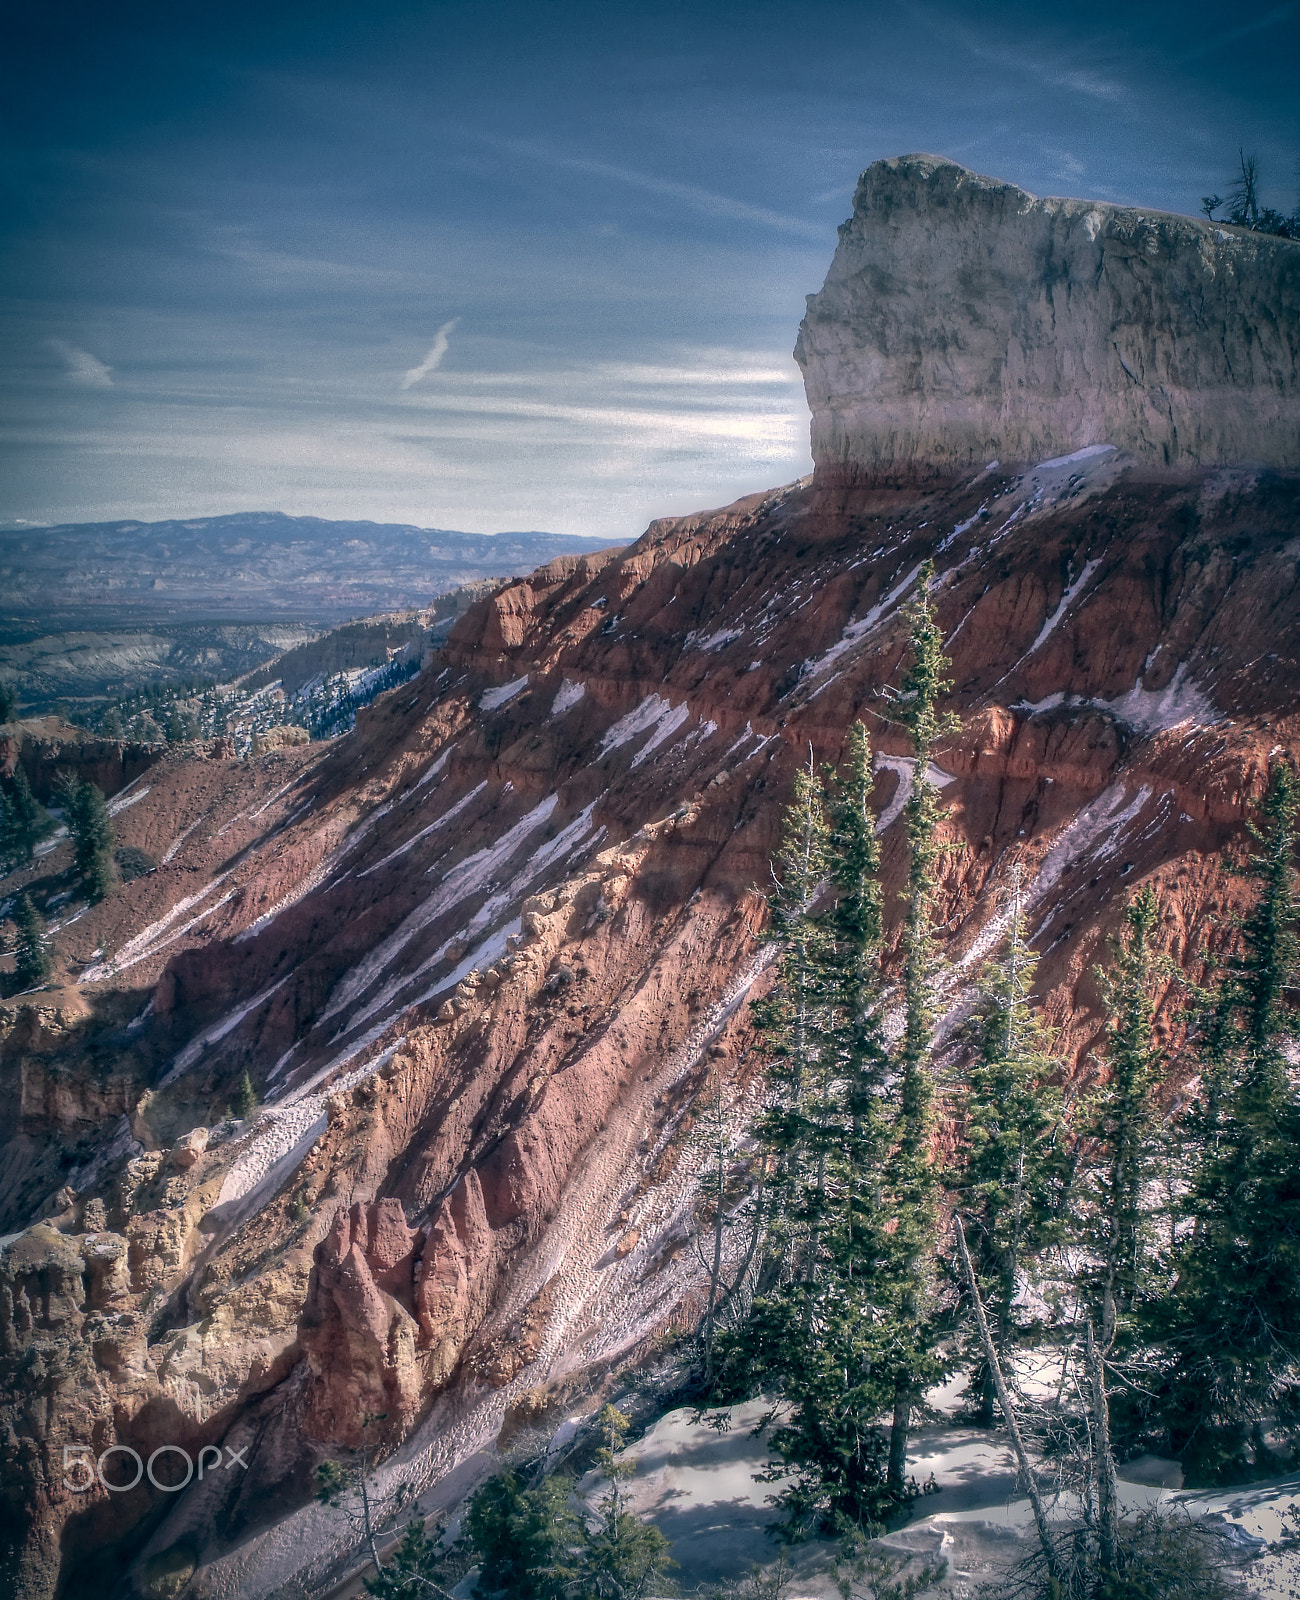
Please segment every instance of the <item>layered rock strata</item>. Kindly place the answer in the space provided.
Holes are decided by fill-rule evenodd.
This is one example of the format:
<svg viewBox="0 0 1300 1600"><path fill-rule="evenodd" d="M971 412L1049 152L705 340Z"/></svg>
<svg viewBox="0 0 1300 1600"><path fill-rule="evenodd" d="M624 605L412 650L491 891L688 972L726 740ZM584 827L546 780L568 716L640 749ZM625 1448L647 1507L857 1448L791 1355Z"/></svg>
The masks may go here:
<svg viewBox="0 0 1300 1600"><path fill-rule="evenodd" d="M1002 463L1035 462L1106 444L1160 466L1195 467L1241 462L1300 469L1300 243L1183 216L1075 199L1042 199L938 157L915 155L876 162L863 172L824 287L809 301L796 348L812 413L812 450L822 475L931 474Z"/></svg>

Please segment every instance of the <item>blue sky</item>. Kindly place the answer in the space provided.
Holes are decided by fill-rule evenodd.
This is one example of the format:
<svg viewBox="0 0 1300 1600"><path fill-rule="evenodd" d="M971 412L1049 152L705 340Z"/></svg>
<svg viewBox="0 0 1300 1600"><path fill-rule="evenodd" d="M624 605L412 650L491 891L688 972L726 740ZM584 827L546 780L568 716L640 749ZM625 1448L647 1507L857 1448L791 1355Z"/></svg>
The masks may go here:
<svg viewBox="0 0 1300 1600"><path fill-rule="evenodd" d="M487 530L537 528L630 538L656 515L714 505L807 471L807 415L791 351L805 295L820 287L860 169L878 156L930 149L1043 194L1076 194L1188 211L1227 182L1238 145L1258 153L1270 203L1292 208L1300 146L1300 4L747 4L743 5L279 4L69 6L52 0L7 24L0 241L0 522L156 517L268 509Z"/></svg>

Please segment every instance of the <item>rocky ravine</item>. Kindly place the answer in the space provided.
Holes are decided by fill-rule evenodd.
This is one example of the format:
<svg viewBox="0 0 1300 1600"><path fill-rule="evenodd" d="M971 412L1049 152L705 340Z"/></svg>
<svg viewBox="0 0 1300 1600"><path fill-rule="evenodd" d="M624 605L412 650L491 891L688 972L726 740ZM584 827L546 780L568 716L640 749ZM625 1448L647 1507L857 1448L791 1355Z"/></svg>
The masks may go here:
<svg viewBox="0 0 1300 1600"><path fill-rule="evenodd" d="M929 556L964 728L940 757L948 821L938 914L959 974L947 999L951 1026L997 933L1001 888L1015 866L1028 872L1047 1008L1082 1074L1101 1025L1092 968L1134 885L1158 884L1169 952L1193 967L1240 888L1220 867L1276 757L1300 749L1300 484L1269 469L1162 470L1128 452L1097 449L1025 470L950 471L921 483L826 475L716 512L655 524L627 551L561 559L475 605L422 676L375 702L346 739L249 760L166 756L115 797L120 835L164 864L58 930L65 982L6 1006L0 1066L8 1103L0 1227L24 1230L0 1259L0 1353L8 1396L0 1445L15 1588L25 1596L177 1593L253 1597L317 1592L347 1566L342 1524L307 1500L315 1461L360 1439L366 1413L384 1411L385 1481L418 1495L498 1433L549 1425L601 1371L694 1317L692 1100L715 1065L728 1073L740 1113L755 1084L745 1001L764 980L761 886L795 762L837 758L850 720L864 715L876 740L886 872L901 876L899 813L911 773L898 737L873 714L904 653L904 604ZM65 1488L65 1447L241 1451L179 1495ZM268 1103L248 1125L211 1128L247 1067ZM31 871L57 870L63 845Z"/></svg>

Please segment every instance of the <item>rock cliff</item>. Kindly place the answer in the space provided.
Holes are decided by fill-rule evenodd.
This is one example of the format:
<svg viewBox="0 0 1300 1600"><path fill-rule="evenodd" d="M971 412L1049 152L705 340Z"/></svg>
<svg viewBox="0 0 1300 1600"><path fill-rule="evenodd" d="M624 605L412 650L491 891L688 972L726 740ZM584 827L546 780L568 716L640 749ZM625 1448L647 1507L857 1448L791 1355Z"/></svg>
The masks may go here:
<svg viewBox="0 0 1300 1600"><path fill-rule="evenodd" d="M863 173L824 287L809 299L795 354L805 374L817 471L824 475L943 473L1000 461L1026 464L1106 444L1148 462L1181 468L1252 461L1286 469L1300 468L1300 244L1193 218L1074 199L1042 199L938 157L915 155L876 162Z"/></svg>
<svg viewBox="0 0 1300 1600"><path fill-rule="evenodd" d="M902 884L907 747L875 711L905 658L905 605L928 558L963 727L939 753L944 811L937 917L955 972L941 1002L946 1038L968 1010L1014 874L1026 884L1045 1006L1077 1080L1091 1075L1103 1018L1093 970L1135 886L1157 886L1163 948L1195 976L1207 945L1221 949L1244 886L1223 867L1278 756L1300 754L1300 494L1295 477L1240 466L1169 473L1113 451L1037 466L956 473L950 460L921 486L827 473L711 513L657 522L629 549L560 559L478 601L418 677L374 701L345 738L242 760L166 752L114 799L119 836L160 863L96 907L68 899L66 843L6 881L57 901L58 983L0 1006L0 1225L16 1235L0 1259L0 1476L13 1535L4 1581L25 1599L262 1600L328 1591L353 1560L348 1526L310 1496L316 1462L365 1441L381 1450L378 1493L425 1505L478 1451L594 1405L604 1374L697 1318L703 1276L689 1241L701 1218L696 1102L718 1071L738 1120L754 1102L757 1067L746 1002L768 982L762 886L796 765L838 759L853 718L866 718L877 750L877 816L889 889ZM174 1496L145 1482L125 1493L65 1479L66 1450L212 1451L224 1464ZM265 1104L241 1123L226 1112L246 1071ZM1164 1037L1177 1043L1177 993L1162 1008Z"/></svg>

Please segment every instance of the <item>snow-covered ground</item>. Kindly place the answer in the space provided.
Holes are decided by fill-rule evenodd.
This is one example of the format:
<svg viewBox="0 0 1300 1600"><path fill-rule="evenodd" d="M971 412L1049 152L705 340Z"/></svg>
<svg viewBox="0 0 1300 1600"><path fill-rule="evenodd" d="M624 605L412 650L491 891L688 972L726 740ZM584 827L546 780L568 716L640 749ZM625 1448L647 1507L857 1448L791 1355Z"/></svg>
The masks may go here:
<svg viewBox="0 0 1300 1600"><path fill-rule="evenodd" d="M656 1524L671 1541L681 1591L745 1574L754 1563L774 1563L781 1548L769 1533L777 1515L769 1499L780 1487L754 1480L770 1459L764 1435L753 1432L771 1405L758 1399L710 1415L728 1419L725 1432L697 1422L692 1409L669 1411L626 1454L638 1468L627 1489L632 1510ZM1027 1554L1035 1538L1030 1504L1020 1489L1014 1458L1004 1430L982 1430L943 1420L917 1430L911 1442L907 1471L922 1485L932 1478L936 1488L916 1501L912 1518L881 1541L893 1552L948 1562L946 1576L926 1594L936 1597L972 1597L986 1584L995 1594L998 1575ZM1281 1600L1300 1591L1300 1553L1268 1547L1287 1537L1292 1513L1300 1500L1300 1475L1231 1491L1181 1491L1178 1464L1147 1456L1120 1469L1121 1504L1131 1514L1155 1504L1181 1507L1191 1515L1224 1517L1237 1531L1229 1536L1240 1551L1256 1555L1245 1573L1262 1600ZM834 1547L816 1541L793 1550L794 1578L783 1600L827 1600L837 1593L827 1569ZM942 1411L951 1411L962 1385L960 1379L932 1397ZM598 1496L603 1485L594 1473L578 1485L584 1495ZM1077 1508L1065 1499L1049 1503L1054 1515L1070 1517Z"/></svg>

